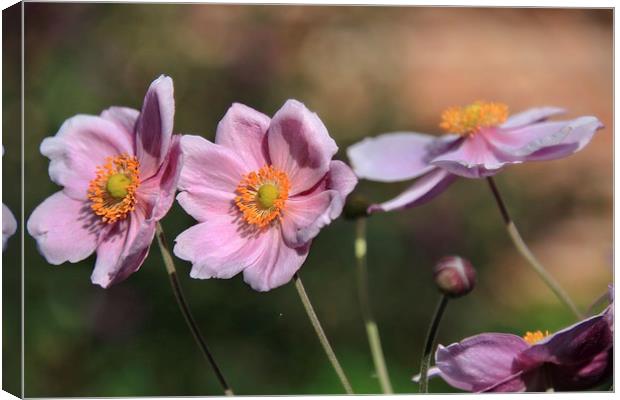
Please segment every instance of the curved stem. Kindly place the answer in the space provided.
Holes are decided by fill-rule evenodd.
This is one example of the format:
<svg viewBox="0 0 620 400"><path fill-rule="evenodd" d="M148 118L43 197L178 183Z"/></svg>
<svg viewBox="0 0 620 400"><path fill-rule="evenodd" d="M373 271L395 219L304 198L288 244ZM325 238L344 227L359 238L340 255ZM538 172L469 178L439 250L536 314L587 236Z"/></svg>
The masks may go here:
<svg viewBox="0 0 620 400"><path fill-rule="evenodd" d="M361 216L356 221L355 254L356 262L358 296L362 315L365 325L369 344L376 372L378 377L384 394L393 394L393 389L390 380L385 361L378 328L373 316L369 298L367 266L366 218Z"/></svg>
<svg viewBox="0 0 620 400"><path fill-rule="evenodd" d="M326 354L341 382L347 394L354 394L351 386L328 340L325 334L311 303L298 274L296 273L294 277L295 286L297 290L306 312L314 328L318 338Z"/></svg>
<svg viewBox="0 0 620 400"><path fill-rule="evenodd" d="M432 351L434 347L439 325L448 302L448 298L446 295L442 295L434 314L426 336L423 354L421 359L420 372L420 385L419 389L420 393L428 393L428 372L430 365L430 361L432 357Z"/></svg>
<svg viewBox="0 0 620 400"><path fill-rule="evenodd" d="M492 177L487 177L487 181L497 203L505 223L509 235L513 243L519 252L526 260L531 267L560 300L574 313L577 318L582 319L583 315L570 298L557 282L547 271L544 267L536 258L525 243L510 216L504 202Z"/></svg>
<svg viewBox="0 0 620 400"><path fill-rule="evenodd" d="M157 240L162 256L164 263L166 267L174 295L180 310L183 315L186 322L204 357L210 364L215 373L218 380L226 396L233 396L234 394L231 388L226 381L220 369L208 348L204 339L185 299L176 271L173 259L167 245L163 229L158 221L156 229Z"/></svg>

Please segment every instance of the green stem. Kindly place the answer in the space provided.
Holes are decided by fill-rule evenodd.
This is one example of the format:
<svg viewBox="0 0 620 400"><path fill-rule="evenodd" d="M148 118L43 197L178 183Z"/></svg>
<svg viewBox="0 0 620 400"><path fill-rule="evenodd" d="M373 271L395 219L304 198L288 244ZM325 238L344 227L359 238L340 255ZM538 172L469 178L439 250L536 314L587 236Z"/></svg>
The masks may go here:
<svg viewBox="0 0 620 400"><path fill-rule="evenodd" d="M304 306L306 312L314 328L318 338L327 356L343 386L347 394L354 394L351 386L328 340L306 292L302 283L301 279L297 273L294 276L295 287Z"/></svg>
<svg viewBox="0 0 620 400"><path fill-rule="evenodd" d="M362 315L365 325L369 344L376 372L379 379L382 390L384 394L393 394L393 390L386 365L379 333L378 328L373 316L369 298L367 265L366 218L361 216L356 221L355 254L356 262L358 296Z"/></svg>
<svg viewBox="0 0 620 400"><path fill-rule="evenodd" d="M567 294L536 258L525 243L510 216L504 202L492 177L487 177L487 181L497 203L504 221L506 225L507 231L513 243L519 252L530 266L553 292L574 314L579 319L583 318L583 314L579 310Z"/></svg>
<svg viewBox="0 0 620 400"><path fill-rule="evenodd" d="M434 314L426 337L424 349L421 361L420 369L419 392L422 393L428 393L428 372L432 355L432 351L435 346L435 343L439 325L448 302L448 298L446 295L442 295Z"/></svg>
<svg viewBox="0 0 620 400"><path fill-rule="evenodd" d="M222 373L213 356L209 350L196 322L191 312L180 285L173 260L166 241L163 229L158 221L156 229L157 240L162 256L165 265L167 270L173 292L179 308L183 315L186 322L204 357L210 364L215 373L218 380L226 396L233 396L234 394L231 388L226 381Z"/></svg>

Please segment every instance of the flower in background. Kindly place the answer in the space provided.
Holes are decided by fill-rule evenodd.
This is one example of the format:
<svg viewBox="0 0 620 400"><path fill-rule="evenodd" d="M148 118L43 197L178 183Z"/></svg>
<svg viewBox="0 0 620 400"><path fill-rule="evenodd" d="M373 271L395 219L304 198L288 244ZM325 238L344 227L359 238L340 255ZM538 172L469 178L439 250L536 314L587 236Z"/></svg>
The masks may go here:
<svg viewBox="0 0 620 400"><path fill-rule="evenodd" d="M512 334L496 333L485 333L470 337L446 347L439 345L435 356L436 364L430 371L432 376L439 376L452 386L470 392L496 391L501 392L528 391L545 391L549 389L560 391L582 390L590 388L602 383L611 376L612 370L613 340L613 300L610 295L611 303L603 312L553 334L543 333L539 331L527 333L523 338Z"/></svg>
<svg viewBox="0 0 620 400"><path fill-rule="evenodd" d="M9 238L14 235L17 229L17 222L14 216L8 207L4 204L2 204L2 234L3 252L6 248L6 244ZM2 147L2 157L4 154L4 147Z"/></svg>
<svg viewBox="0 0 620 400"><path fill-rule="evenodd" d="M179 182L180 193L177 198L182 207L200 223L183 232L177 237L174 252L178 257L193 263L191 277L200 279L217 278L227 279L243 271L245 282L256 290L267 291L289 282L306 259L312 239L342 212L346 197L356 185L357 179L346 163L332 159L338 148L318 116L298 101L288 100L272 119L265 115L241 104L233 104L218 125L214 144L198 136L184 136L181 141L184 163Z"/></svg>
<svg viewBox="0 0 620 400"><path fill-rule="evenodd" d="M52 180L64 188L48 198L34 210L27 223L28 232L37 240L39 249L49 263L56 265L66 262L79 262L96 251L97 257L91 281L105 288L121 281L139 269L147 255L158 222L172 206L181 163L181 155L178 135L172 135L174 111L173 85L171 77L161 76L151 84L146 94L141 111L122 107L112 107L102 112L100 116L77 115L64 122L56 136L45 139L41 145L41 153L50 159L49 173Z"/></svg>
<svg viewBox="0 0 620 400"><path fill-rule="evenodd" d="M597 130L604 126L595 116L584 116L566 121L546 121L549 117L563 113L563 109L552 107L534 108L508 117L508 107L500 103L489 103L479 101L465 107L453 107L443 112L440 126L448 134L442 137L410 132L387 133L374 138L367 138L349 147L347 152L354 170L358 177L381 182L393 182L417 178L421 178L393 200L369 207L369 212L398 210L423 204L443 192L457 177L480 178L491 176L499 172L504 166L531 161L550 160L566 157L584 148Z"/></svg>

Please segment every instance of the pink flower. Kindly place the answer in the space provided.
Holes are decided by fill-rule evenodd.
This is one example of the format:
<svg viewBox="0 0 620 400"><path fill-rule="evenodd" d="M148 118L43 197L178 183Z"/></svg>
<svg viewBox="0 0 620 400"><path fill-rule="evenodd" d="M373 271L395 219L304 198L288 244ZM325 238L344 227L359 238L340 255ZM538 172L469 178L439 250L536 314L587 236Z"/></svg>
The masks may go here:
<svg viewBox="0 0 620 400"><path fill-rule="evenodd" d="M179 258L190 261L193 265L191 277L200 279L217 278L230 278L243 271L245 282L256 290L267 291L289 282L306 258L312 239L327 225L341 213L346 197L356 185L357 179L346 163L331 160L338 148L319 118L298 101L290 100L271 118L242 104L233 104L218 125L214 144L198 136L185 136L180 140L185 162L179 182L180 194L176 197L182 207L199 222L176 238L174 252Z"/></svg>
<svg viewBox="0 0 620 400"><path fill-rule="evenodd" d="M171 77L161 76L149 86L141 111L122 107L112 107L102 112L100 116L77 115L64 122L56 136L47 138L41 143L41 153L50 159L49 173L52 180L64 188L48 198L34 210L27 224L28 231L37 241L39 249L49 263L56 265L69 261L74 263L83 260L96 251L97 257L91 281L105 288L121 281L139 269L147 255L155 232L156 223L166 214L173 202L181 163L180 141L178 135L172 136L174 109L173 86Z"/></svg>
<svg viewBox="0 0 620 400"><path fill-rule="evenodd" d="M549 117L563 113L562 109L552 107L534 108L509 117L507 106L497 103L476 102L464 108L453 107L443 113L440 127L449 133L442 137L410 132L386 133L375 138L367 138L349 147L347 151L353 168L358 177L381 182L393 182L417 178L421 178L393 200L369 207L369 212L398 210L423 204L440 194L459 176L467 178L481 178L491 176L502 170L505 166L530 161L550 160L566 157L584 148L597 130L603 127L602 123L594 116L585 116L566 121L545 121Z"/></svg>

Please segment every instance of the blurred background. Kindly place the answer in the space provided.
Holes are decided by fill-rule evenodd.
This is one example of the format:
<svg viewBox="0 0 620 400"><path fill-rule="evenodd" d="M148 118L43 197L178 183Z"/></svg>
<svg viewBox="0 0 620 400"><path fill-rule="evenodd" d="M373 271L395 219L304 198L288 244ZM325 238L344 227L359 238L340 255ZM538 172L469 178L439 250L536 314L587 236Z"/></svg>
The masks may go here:
<svg viewBox="0 0 620 400"><path fill-rule="evenodd" d="M112 104L139 108L148 84L162 72L174 78L176 105L175 131L213 138L216 125L232 102L242 102L271 116L289 98L296 98L318 113L341 148L337 157L346 161L345 148L364 137L397 130L437 133L440 113L446 107L483 99L505 102L514 113L533 106L554 105L569 109L568 117L595 115L607 125L581 153L563 160L514 166L495 178L519 227L536 254L584 310L605 291L612 278L612 10L355 7L92 4L25 4L25 211L26 219L38 204L59 189L47 175L48 160L38 152L41 139L55 134L64 120L78 113L97 114ZM154 246L141 271L107 291L89 283L94 257L78 263L52 267L38 253L33 238L25 237L25 395L31 397L64 396L220 395L219 385L194 344L175 303L158 249ZM460 180L432 203L405 212L373 216L369 221L369 267L371 296L393 385L399 394L419 391L410 380L417 371L426 329L439 296L431 280L431 266L443 255L457 253L470 259L479 271L479 284L473 293L450 304L437 340L444 345L487 330L523 334L528 330L557 330L574 322L571 316L521 260L509 240L485 181ZM342 394L341 387L316 338L292 284L264 293L253 292L239 277L228 280L191 280L189 263L176 261L189 302L216 358L238 395ZM322 231L300 273L326 331L357 393L379 393L356 296L352 221L338 220ZM377 202L389 199L409 184L359 183L358 192ZM176 204L162 223L170 241L194 222ZM4 156L4 188L16 176L7 172L20 164L14 151ZM18 264L19 251L7 251L4 265ZM431 391L454 391L438 380L431 383ZM4 86L18 88L18 80Z"/></svg>

